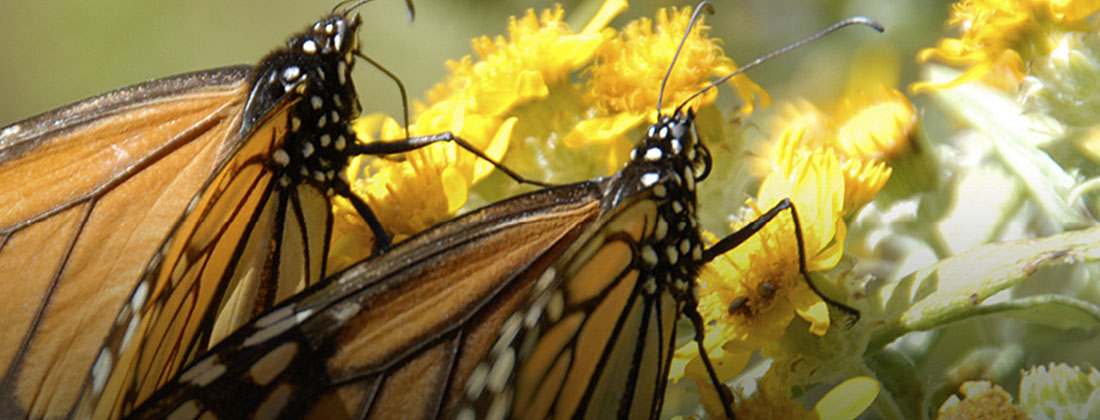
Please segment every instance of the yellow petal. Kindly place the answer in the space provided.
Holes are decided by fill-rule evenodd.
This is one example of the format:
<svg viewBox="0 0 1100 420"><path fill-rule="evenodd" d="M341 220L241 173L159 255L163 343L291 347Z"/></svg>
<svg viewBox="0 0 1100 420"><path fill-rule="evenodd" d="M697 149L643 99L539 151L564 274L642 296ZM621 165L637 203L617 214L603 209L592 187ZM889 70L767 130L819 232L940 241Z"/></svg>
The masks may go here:
<svg viewBox="0 0 1100 420"><path fill-rule="evenodd" d="M442 191L446 195L447 211L450 215L456 213L466 202L468 198L468 188L469 182L460 172L452 167L446 167L441 174L441 181L443 185Z"/></svg>
<svg viewBox="0 0 1100 420"><path fill-rule="evenodd" d="M794 307L797 314L802 318L811 324L809 329L814 335L822 336L827 332L830 322L827 305L808 285L801 283L788 293L788 299Z"/></svg>
<svg viewBox="0 0 1100 420"><path fill-rule="evenodd" d="M581 32L589 34L599 32L610 23L611 20L626 10L628 5L626 0L609 0L604 2L597 13L588 23Z"/></svg>
<svg viewBox="0 0 1100 420"><path fill-rule="evenodd" d="M875 379L864 376L849 379L829 391L815 406L814 410L822 419L841 420L849 420L854 419L860 415L873 403L879 391L879 384Z"/></svg>
<svg viewBox="0 0 1100 420"><path fill-rule="evenodd" d="M641 123L644 118L645 113L621 113L614 116L605 118L594 118L578 123L570 133L565 136L563 143L571 147L579 147L588 142L606 143L620 136Z"/></svg>

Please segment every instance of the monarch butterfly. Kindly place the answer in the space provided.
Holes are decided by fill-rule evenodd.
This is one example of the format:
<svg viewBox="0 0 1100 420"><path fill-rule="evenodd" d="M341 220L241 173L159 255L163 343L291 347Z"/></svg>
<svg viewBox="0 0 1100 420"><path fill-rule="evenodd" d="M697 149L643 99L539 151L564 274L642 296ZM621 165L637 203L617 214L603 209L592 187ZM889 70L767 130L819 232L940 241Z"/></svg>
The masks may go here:
<svg viewBox="0 0 1100 420"><path fill-rule="evenodd" d="M0 389L0 413L5 417L60 417L70 411L89 368L115 373L112 389L128 388L119 398L134 398L168 377L143 377L146 372L166 376L241 323L338 268L326 266L332 226L331 197L347 196L374 231L376 250L386 246L387 237L364 202L351 194L341 173L350 155L399 152L449 138L448 134L366 145L356 144L349 123L361 110L349 74L358 52L358 15L349 15L363 0L320 20L256 66L228 67L160 79L100 95L0 129L0 268L4 268L6 293L0 302L13 312L6 319L13 324L0 345L4 374ZM90 390L101 391L106 384L94 383ZM161 339L179 340L160 348ZM142 365L110 363L131 360ZM138 354L135 346L152 347Z"/></svg>
<svg viewBox="0 0 1100 420"><path fill-rule="evenodd" d="M696 225L694 184L707 176L711 165L709 150L690 133L695 113L682 105L671 115L658 118L623 169L611 176L538 191L496 203L433 228L309 288L243 326L189 366L130 414L131 418L302 418L506 418L582 417L652 418L659 414L675 337L675 321L682 312L691 319L701 340L702 321L695 309L694 277L701 264L734 247L784 210L795 211L787 200L748 226L705 250ZM809 39L853 23L882 28L868 18L851 18ZM770 54L736 71L733 76L769 58ZM800 46L801 41L775 54Z"/></svg>

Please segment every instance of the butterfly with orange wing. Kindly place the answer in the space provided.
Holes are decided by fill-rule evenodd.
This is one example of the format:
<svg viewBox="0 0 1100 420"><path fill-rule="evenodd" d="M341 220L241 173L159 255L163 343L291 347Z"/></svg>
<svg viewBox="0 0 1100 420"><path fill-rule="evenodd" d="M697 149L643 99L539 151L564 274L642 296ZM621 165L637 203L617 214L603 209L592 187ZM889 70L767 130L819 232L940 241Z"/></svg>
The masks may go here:
<svg viewBox="0 0 1100 420"><path fill-rule="evenodd" d="M505 200L440 225L397 245L392 252L369 259L304 291L247 324L185 369L132 413L131 418L384 418L655 418L660 411L676 337L676 321L682 313L693 323L702 354L703 323L696 310L695 277L702 264L733 248L785 210L792 214L801 251L801 234L794 206L786 199L745 228L708 247L701 239L695 215L695 186L711 172L710 153L693 132L694 112L683 104L670 116L661 116L635 148L627 165L613 176L547 189ZM852 23L882 28L869 18L855 18L843 21L809 40ZM719 83L775 55L769 55L714 83ZM714 383L721 386L711 365L703 358ZM722 394L730 418L730 395ZM774 54L799 47L802 41Z"/></svg>
<svg viewBox="0 0 1100 420"><path fill-rule="evenodd" d="M329 266L328 253L333 231L332 199L347 198L372 229L376 252L388 247L388 237L367 205L351 192L343 172L350 156L399 153L435 142L452 140L484 156L448 133L393 142L358 144L350 125L361 107L349 73L359 55L357 31L361 19L351 13L363 0L325 16L254 66L227 67L159 79L110 92L0 128L0 267L6 292L0 301L9 311L9 329L0 343L3 377L0 387L0 416L57 418L70 412L88 370L111 373L113 381L91 382L89 398L98 399L107 391L122 405L147 396L182 366L249 319L341 267Z"/></svg>

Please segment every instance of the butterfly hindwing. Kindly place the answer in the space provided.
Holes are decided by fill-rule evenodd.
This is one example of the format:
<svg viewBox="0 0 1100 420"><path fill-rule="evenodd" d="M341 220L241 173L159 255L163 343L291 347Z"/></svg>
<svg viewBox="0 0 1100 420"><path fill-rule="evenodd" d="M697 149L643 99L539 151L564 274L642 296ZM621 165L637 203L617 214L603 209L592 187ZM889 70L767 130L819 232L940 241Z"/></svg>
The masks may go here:
<svg viewBox="0 0 1100 420"><path fill-rule="evenodd" d="M199 415L207 411L222 419L268 409L264 401L281 401L277 408L280 416L308 415L313 418L387 418L398 415L410 418L437 418L453 411L472 372L489 350L502 326L514 321L514 312L523 305L542 273L581 235L600 212L597 183L589 182L529 194L495 204L432 229L397 245L392 251L349 268L268 311L233 334L167 384L133 414L138 418L160 418L179 411Z"/></svg>

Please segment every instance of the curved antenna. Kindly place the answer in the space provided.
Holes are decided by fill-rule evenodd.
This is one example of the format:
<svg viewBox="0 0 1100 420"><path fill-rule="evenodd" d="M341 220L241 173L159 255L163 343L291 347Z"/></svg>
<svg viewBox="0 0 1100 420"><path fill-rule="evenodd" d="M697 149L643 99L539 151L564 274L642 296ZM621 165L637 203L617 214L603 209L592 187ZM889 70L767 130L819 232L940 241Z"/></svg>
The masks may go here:
<svg viewBox="0 0 1100 420"><path fill-rule="evenodd" d="M337 3L333 8L330 13L333 14L338 10L348 4L352 4L343 12L345 14L373 0L344 0ZM409 16L410 21L413 21L415 17L415 8L412 0L405 0Z"/></svg>
<svg viewBox="0 0 1100 420"><path fill-rule="evenodd" d="M356 56L363 59L382 72L395 82L400 92L403 112L403 120L405 133L405 137L409 139L409 115L406 90L403 84L397 76L393 73L374 60L363 54L359 51L355 51Z"/></svg>
<svg viewBox="0 0 1100 420"><path fill-rule="evenodd" d="M694 26L701 11L706 10L708 14L714 15L714 7L704 0L697 5L689 21L687 29L678 46L667 71L662 81L659 92L659 96L657 104L657 114L660 115L663 99L663 95L667 83L670 77L672 71L684 45Z"/></svg>
<svg viewBox="0 0 1100 420"><path fill-rule="evenodd" d="M689 97L676 108L675 112L679 113L686 104L708 90L714 88L727 81L733 77L759 65L771 59L812 42L821 38L844 27L852 25L861 25L869 27L881 33L885 30L883 26L873 19L865 16L855 16L842 20L819 32L801 40L788 45L758 58L729 74L718 79Z"/></svg>

